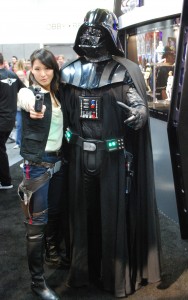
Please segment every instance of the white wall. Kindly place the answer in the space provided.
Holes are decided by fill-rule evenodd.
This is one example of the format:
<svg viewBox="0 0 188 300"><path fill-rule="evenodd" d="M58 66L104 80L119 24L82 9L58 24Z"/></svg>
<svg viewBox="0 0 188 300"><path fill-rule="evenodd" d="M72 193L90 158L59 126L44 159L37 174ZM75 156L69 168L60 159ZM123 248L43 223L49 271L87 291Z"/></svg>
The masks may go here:
<svg viewBox="0 0 188 300"><path fill-rule="evenodd" d="M127 13L120 16L119 19L119 29L123 28L138 24L146 21L153 20L164 17L168 16L172 16L178 14L180 14L182 11L183 0L144 0L144 6L135 8L135 9Z"/></svg>
<svg viewBox="0 0 188 300"><path fill-rule="evenodd" d="M83 22L86 12L91 9L99 7L102 8L106 8L113 11L114 0L3 0L1 3L0 32L0 43L3 44L38 43L42 44L55 43L73 43L75 39L78 28Z"/></svg>

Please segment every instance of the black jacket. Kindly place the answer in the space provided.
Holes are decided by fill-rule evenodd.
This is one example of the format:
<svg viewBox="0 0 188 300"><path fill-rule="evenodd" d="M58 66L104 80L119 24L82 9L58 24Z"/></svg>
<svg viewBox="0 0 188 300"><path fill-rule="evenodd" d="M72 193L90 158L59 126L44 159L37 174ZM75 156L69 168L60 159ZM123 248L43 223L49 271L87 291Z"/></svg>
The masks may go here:
<svg viewBox="0 0 188 300"><path fill-rule="evenodd" d="M44 105L46 106L46 110L43 119L31 119L30 117L30 113L25 111L26 110L22 110L22 136L20 153L23 158L27 160L31 160L34 162L41 162L42 160L42 156L44 152L49 134L52 111L50 93L46 93L45 95L44 93Z"/></svg>
<svg viewBox="0 0 188 300"><path fill-rule="evenodd" d="M3 68L4 69L0 69L0 131L12 131L13 128L15 124L15 118L17 110L17 94L21 88L25 86L19 78L14 72L7 70Z"/></svg>

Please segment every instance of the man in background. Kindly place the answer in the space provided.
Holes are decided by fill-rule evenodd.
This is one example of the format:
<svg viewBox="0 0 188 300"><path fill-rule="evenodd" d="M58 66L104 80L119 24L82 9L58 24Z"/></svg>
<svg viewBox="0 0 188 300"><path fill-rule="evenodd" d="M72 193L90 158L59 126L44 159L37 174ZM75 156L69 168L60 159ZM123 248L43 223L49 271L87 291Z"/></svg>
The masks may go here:
<svg viewBox="0 0 188 300"><path fill-rule="evenodd" d="M59 66L59 68L61 68L65 62L65 59L64 54L63 56L62 54L57 57L57 62Z"/></svg>
<svg viewBox="0 0 188 300"><path fill-rule="evenodd" d="M10 174L8 156L6 150L6 143L9 136L12 130L15 125L15 120L17 109L17 94L20 89L25 86L19 78L15 73L5 68L3 55L0 52L0 189L9 189L13 187Z"/></svg>
<svg viewBox="0 0 188 300"><path fill-rule="evenodd" d="M17 56L12 56L12 62L10 67L10 71L11 69L14 73L15 72L15 68L14 70L16 64L18 60Z"/></svg>

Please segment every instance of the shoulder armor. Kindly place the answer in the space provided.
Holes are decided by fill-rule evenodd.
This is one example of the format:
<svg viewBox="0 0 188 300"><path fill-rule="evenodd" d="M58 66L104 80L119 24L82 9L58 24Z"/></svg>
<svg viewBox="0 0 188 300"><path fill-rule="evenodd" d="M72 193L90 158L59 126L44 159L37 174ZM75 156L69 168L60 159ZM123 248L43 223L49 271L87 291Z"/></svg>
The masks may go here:
<svg viewBox="0 0 188 300"><path fill-rule="evenodd" d="M80 59L72 62L66 66L61 69L61 81L84 89L91 89L98 88L116 83L125 81L125 75L127 71L124 65L114 60L92 63L80 58Z"/></svg>

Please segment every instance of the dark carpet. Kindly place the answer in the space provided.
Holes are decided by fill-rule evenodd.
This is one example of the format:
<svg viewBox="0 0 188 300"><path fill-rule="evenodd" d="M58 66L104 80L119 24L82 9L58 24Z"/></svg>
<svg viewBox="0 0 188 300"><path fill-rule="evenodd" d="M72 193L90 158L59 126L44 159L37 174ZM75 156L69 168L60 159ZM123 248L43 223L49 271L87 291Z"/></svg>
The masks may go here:
<svg viewBox="0 0 188 300"><path fill-rule="evenodd" d="M30 276L27 265L26 254L24 218L17 194L17 187L22 177L22 171L18 163L11 167L11 172L14 188L10 190L0 190L0 300L33 300L38 299L30 290ZM172 300L188 300L188 242L181 239L180 235L179 226L161 212L160 213L160 220L162 244L162 279L161 283L151 284L143 287L134 294L129 296L128 299L133 300L154 300L156 299L161 300L165 299ZM102 291L99 287L93 286L86 288L73 289L65 287L65 282L67 274L67 270L51 269L45 266L45 275L49 284L54 288L61 298L66 300L75 299L101 299L110 300L115 299L112 295Z"/></svg>

